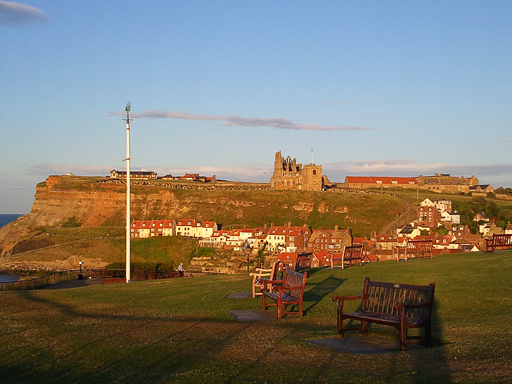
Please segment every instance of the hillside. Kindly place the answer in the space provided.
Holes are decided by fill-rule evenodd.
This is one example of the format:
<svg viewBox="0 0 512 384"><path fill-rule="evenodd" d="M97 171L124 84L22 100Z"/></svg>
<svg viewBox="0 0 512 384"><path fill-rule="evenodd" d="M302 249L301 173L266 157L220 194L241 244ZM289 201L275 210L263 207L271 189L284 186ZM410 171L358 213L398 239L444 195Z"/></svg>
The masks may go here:
<svg viewBox="0 0 512 384"><path fill-rule="evenodd" d="M249 185L242 183L220 183L206 190L196 184L177 184L166 182L154 182L132 185L131 211L132 219L169 219L187 218L199 220L213 220L227 228L231 226L262 226L266 223L280 225L290 222L294 225L307 224L314 228L333 228L337 225L341 228L351 228L354 236L368 236L405 210L407 203L390 195L364 192L357 193L269 191L264 185ZM104 178L65 176L51 176L44 182L37 185L34 204L30 213L0 230L0 254L6 256L21 240L25 250L31 247L26 243L48 234L48 229L61 227L78 228L98 227L105 228L125 226L126 199L125 186L122 182L112 183ZM58 240L45 238L47 245ZM118 235L122 235L122 231L117 230Z"/></svg>

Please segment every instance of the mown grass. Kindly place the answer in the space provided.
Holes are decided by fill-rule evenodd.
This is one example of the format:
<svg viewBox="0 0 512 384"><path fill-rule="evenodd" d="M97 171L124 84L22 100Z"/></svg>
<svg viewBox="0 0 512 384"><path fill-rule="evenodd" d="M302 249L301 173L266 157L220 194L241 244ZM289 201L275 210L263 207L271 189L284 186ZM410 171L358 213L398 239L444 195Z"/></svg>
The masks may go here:
<svg viewBox="0 0 512 384"><path fill-rule="evenodd" d="M0 375L2 383L50 383L54 382L97 383L170 383L317 383L468 383L509 382L512 375L511 321L512 303L510 272L512 265L512 252L499 252L493 255L479 253L438 256L432 260L412 260L405 262L381 262L343 270L315 270L306 285L305 317L255 322L238 322L227 312L231 310L260 309L261 299L225 299L229 292L250 291L250 277L243 275L187 278L109 286L97 286L64 290L52 290L0 293L0 304L3 309L0 319ZM303 340L335 337L335 306L330 299L334 295L360 294L365 276L377 280L419 284L436 283L435 306L433 322L435 346L375 355L355 355L309 344ZM369 335L397 340L395 329L372 326Z"/></svg>

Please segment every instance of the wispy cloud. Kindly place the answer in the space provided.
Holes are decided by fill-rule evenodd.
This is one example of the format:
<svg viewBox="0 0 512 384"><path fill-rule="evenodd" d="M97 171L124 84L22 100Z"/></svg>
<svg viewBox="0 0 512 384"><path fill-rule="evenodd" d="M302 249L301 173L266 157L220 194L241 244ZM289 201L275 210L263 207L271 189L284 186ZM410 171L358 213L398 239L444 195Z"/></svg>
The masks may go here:
<svg viewBox="0 0 512 384"><path fill-rule="evenodd" d="M130 115L130 117L137 118L166 119L179 119L201 121L224 121L223 126L232 127L272 127L277 129L292 130L332 131L362 131L375 130L375 128L360 127L354 126L327 126L311 124L303 124L295 123L287 119L281 118L255 118L236 116L220 116L200 115L179 111L174 111L168 112L166 111L153 109L142 113L135 113ZM125 112L112 112L108 111L109 115L118 116L125 116Z"/></svg>
<svg viewBox="0 0 512 384"><path fill-rule="evenodd" d="M112 167L106 166L75 165L65 164L52 164L40 163L42 164L30 165L26 165L23 172L27 175L46 177L52 175L65 175L68 173L84 176L108 176Z"/></svg>
<svg viewBox="0 0 512 384"><path fill-rule="evenodd" d="M0 1L0 25L4 25L15 26L27 23L36 22L43 22L47 20L47 15L41 10L37 8L23 4L14 2L10 2Z"/></svg>

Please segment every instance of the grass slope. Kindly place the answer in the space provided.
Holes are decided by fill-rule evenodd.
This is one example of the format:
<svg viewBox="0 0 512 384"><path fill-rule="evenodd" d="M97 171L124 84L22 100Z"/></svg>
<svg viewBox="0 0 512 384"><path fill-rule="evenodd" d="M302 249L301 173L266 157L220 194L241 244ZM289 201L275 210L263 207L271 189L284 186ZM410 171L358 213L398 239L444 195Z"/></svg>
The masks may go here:
<svg viewBox="0 0 512 384"><path fill-rule="evenodd" d="M177 279L112 286L97 286L64 290L52 290L0 293L0 305L3 309L0 319L0 375L2 383L105 383L170 383L312 383L316 382L379 383L470 383L509 382L512 375L512 349L510 345L512 302L510 272L512 265L512 252L499 252L493 256L480 253L439 256L432 260L412 260L405 262L381 262L343 270L316 270L307 281L304 317L254 322L238 322L227 313L231 310L260 309L261 299L225 299L230 292L250 291L250 277L241 275ZM428 349L413 349L377 355L354 355L303 342L308 339L335 337L335 306L330 299L334 295L360 294L365 275L375 280L422 284L437 282L433 324L436 346ZM396 330L372 325L370 335L397 340Z"/></svg>

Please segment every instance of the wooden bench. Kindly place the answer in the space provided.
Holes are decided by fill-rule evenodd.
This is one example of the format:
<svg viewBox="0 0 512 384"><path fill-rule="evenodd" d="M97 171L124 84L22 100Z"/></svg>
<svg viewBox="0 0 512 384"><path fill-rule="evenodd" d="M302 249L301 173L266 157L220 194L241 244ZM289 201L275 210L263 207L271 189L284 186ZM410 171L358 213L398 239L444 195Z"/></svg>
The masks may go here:
<svg viewBox="0 0 512 384"><path fill-rule="evenodd" d="M417 258L421 257L422 259L427 258L433 259L432 248L433 250L433 240L413 240L409 239L404 247L400 247L396 248L399 250L396 254L397 262L401 259L406 261L411 258Z"/></svg>
<svg viewBox="0 0 512 384"><path fill-rule="evenodd" d="M495 249L512 248L512 234L493 234L492 238L489 238L485 239L486 245L486 253L494 253Z"/></svg>
<svg viewBox="0 0 512 384"><path fill-rule="evenodd" d="M264 282L264 286L262 294L262 298L263 310L266 310L267 306L277 306L277 314L279 319L281 319L283 314L298 313L291 311L286 311L286 305L298 305L299 307L298 314L301 318L303 314L303 297L307 276L306 274L301 274L290 269L283 280L268 280ZM274 301L274 303L267 303L267 299ZM272 290L268 289L272 284Z"/></svg>
<svg viewBox="0 0 512 384"><path fill-rule="evenodd" d="M295 272L299 272L300 274L303 270L307 276L310 276L311 272L312 260L313 260L312 253L308 252L309 253L302 253L297 256L297 258L295 266Z"/></svg>
<svg viewBox="0 0 512 384"><path fill-rule="evenodd" d="M276 261L271 269L267 269L257 268L255 273L250 273L250 276L253 276L252 287L252 296L254 299L257 295L261 295L264 287L264 282L267 280L277 280L277 275L279 268L279 261ZM272 285L270 283L268 289L271 289Z"/></svg>
<svg viewBox="0 0 512 384"><path fill-rule="evenodd" d="M331 260L331 269L340 264L343 270L346 263L349 266L353 266L351 265L356 264L362 267L363 253L363 245L359 244L360 245L345 246L344 250L341 256L336 258L334 256Z"/></svg>
<svg viewBox="0 0 512 384"><path fill-rule="evenodd" d="M162 275L163 277L161 278L176 278L183 277L184 275L183 271L164 271Z"/></svg>
<svg viewBox="0 0 512 384"><path fill-rule="evenodd" d="M337 317L337 327L338 333L342 339L345 331L354 330L362 330L363 335L367 336L367 323L373 323L395 327L399 331L400 350L406 350L406 343L416 343L421 340L407 340L407 332L409 328L425 328L425 343L428 347L431 342L431 314L434 297L435 283L425 286L420 285L400 284L372 281L367 277L364 284L363 294L348 297L338 296L332 297L333 301L338 302ZM344 301L361 299L361 305L355 313L343 313ZM362 322L360 327L345 328L342 323L348 319Z"/></svg>

